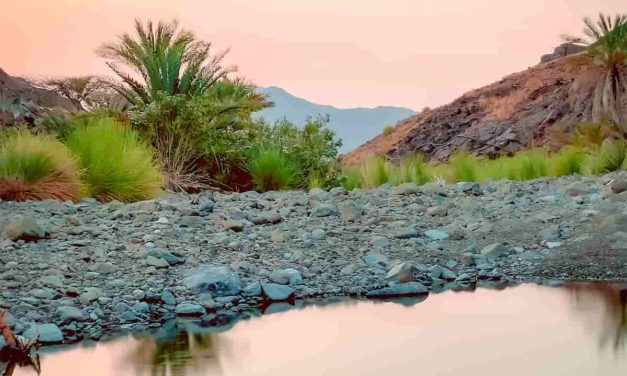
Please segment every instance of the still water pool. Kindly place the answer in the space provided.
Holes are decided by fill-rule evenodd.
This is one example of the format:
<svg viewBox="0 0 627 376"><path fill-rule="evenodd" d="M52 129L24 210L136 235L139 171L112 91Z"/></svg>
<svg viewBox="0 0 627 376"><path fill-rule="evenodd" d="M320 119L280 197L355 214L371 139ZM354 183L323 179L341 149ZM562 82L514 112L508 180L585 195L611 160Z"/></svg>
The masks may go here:
<svg viewBox="0 0 627 376"><path fill-rule="evenodd" d="M90 346L80 346L41 354L41 375L47 376L89 375L230 375L456 375L627 375L627 289L603 284L569 285L558 288L524 285L499 291L482 289L471 292L448 292L430 295L426 300L414 305L352 301L322 306L311 306L242 321L229 330L217 333L192 333L171 328L152 335L132 336ZM17 367L13 376L32 375L32 370Z"/></svg>

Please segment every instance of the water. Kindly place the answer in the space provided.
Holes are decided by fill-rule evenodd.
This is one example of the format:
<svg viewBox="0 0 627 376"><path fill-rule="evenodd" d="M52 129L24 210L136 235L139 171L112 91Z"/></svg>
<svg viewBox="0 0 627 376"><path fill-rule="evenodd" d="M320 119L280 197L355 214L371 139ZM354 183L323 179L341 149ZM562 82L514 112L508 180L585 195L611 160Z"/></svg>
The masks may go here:
<svg viewBox="0 0 627 376"><path fill-rule="evenodd" d="M89 347L81 346L41 355L41 367L43 376L90 375L274 375L385 375L389 374L454 375L627 375L627 290L600 284L555 288L525 285L500 291L480 290L473 292L432 294L423 302L410 306L398 304L354 301L287 311L239 322L231 329L220 333L200 334L172 331L169 338L146 336L127 337ZM13 376L32 375L32 370L17 368Z"/></svg>

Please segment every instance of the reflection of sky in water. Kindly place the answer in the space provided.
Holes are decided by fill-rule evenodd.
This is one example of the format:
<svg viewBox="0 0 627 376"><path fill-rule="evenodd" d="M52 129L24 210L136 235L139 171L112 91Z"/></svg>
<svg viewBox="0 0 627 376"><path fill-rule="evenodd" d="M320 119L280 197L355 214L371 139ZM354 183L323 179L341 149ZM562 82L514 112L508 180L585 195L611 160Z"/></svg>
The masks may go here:
<svg viewBox="0 0 627 376"><path fill-rule="evenodd" d="M568 286L562 290L528 285L500 291L479 290L472 294L448 292L430 296L426 301L411 307L390 303L354 302L289 311L238 323L232 330L220 334L199 335L175 332L168 342L129 338L93 347L46 355L42 359L42 374L46 376L87 375L91 376L112 375L354 375L411 374L439 375L627 375L626 316L626 295L608 286ZM29 375L25 370L18 370L15 375Z"/></svg>

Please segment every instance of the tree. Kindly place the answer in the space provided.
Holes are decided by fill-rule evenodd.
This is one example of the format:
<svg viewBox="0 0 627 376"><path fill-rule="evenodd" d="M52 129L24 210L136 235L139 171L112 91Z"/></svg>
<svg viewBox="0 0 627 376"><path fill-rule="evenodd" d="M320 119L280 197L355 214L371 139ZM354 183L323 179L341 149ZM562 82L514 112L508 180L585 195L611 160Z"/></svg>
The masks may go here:
<svg viewBox="0 0 627 376"><path fill-rule="evenodd" d="M99 51L100 55L109 60L107 64L123 82L113 87L133 105L152 103L160 92L170 95L186 94L191 95L202 95L217 82L236 69L232 67L223 67L221 64L226 52L214 55L210 53L211 44L197 39L192 32L178 28L178 22L165 23L159 22L156 26L149 20L145 25L135 19L135 37L127 33L121 35L117 43L105 43Z"/></svg>
<svg viewBox="0 0 627 376"><path fill-rule="evenodd" d="M113 110L122 111L126 104L124 98L119 95L112 87L113 83L104 78L93 75L84 75L86 76L66 77L52 78L41 80L32 80L33 85L52 91L65 98L69 99L78 104L81 110L86 111Z"/></svg>
<svg viewBox="0 0 627 376"><path fill-rule="evenodd" d="M623 14L617 15L612 18L601 13L596 23L587 16L584 20L585 27L583 32L585 37L564 36L566 40L572 43L586 47L589 55L593 58L595 63L603 68L604 72L603 78L599 82L595 91L593 107L602 113L611 121L622 126L623 135L627 135L627 124L623 123L623 115L621 105L623 96L627 90L627 80L624 75L623 69L627 64L627 15Z"/></svg>

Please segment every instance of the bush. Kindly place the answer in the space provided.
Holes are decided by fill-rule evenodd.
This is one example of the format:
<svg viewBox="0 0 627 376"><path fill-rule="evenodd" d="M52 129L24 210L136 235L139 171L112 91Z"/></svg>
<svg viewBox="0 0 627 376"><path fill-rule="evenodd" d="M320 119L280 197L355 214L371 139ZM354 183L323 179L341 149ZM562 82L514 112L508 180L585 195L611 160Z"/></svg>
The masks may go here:
<svg viewBox="0 0 627 376"><path fill-rule="evenodd" d="M4 141L0 142L0 199L20 201L52 199L77 201L79 197L79 184L76 163L65 146L58 141L48 137L31 135L25 131L17 134L8 136Z"/></svg>
<svg viewBox="0 0 627 376"><path fill-rule="evenodd" d="M77 157L79 161L81 181L86 195L102 201L118 200L124 202L130 202L155 198L161 191L162 177L153 161L153 155L150 147L141 141L137 133L129 128L111 119L91 119L86 124L78 126L68 137L67 144L70 149Z"/></svg>
<svg viewBox="0 0 627 376"><path fill-rule="evenodd" d="M547 158L547 154L541 150L531 150L527 151L521 152L510 158L503 159L503 167L507 178L511 180L529 180L539 178L548 175Z"/></svg>
<svg viewBox="0 0 627 376"><path fill-rule="evenodd" d="M363 188L364 180L362 174L358 168L353 167L345 170L341 180L342 185L347 191L351 191L357 188Z"/></svg>
<svg viewBox="0 0 627 376"><path fill-rule="evenodd" d="M390 181L390 168L388 164L383 156L375 156L366 162L362 167L362 173L364 185L365 188L375 188Z"/></svg>
<svg viewBox="0 0 627 376"><path fill-rule="evenodd" d="M292 187L294 183L299 180L297 176L298 172L297 166L288 157L284 152L274 147L261 147L252 153L250 160L248 164L248 168L255 184L255 186L259 191L284 190Z"/></svg>
<svg viewBox="0 0 627 376"><path fill-rule="evenodd" d="M579 148L573 147L568 147L563 149L559 152L549 157L550 174L557 177L576 174L581 174L583 170L585 155L583 151Z"/></svg>
<svg viewBox="0 0 627 376"><path fill-rule="evenodd" d="M449 162L450 164L451 170L454 180L459 182L462 181L471 182L477 180L477 170L478 162L477 158L465 152L452 155Z"/></svg>
<svg viewBox="0 0 627 376"><path fill-rule="evenodd" d="M388 136L393 133L395 128L392 126L386 126L383 130L383 135Z"/></svg>
<svg viewBox="0 0 627 376"><path fill-rule="evenodd" d="M396 169L392 168L391 175L394 175L393 182L397 184L412 182L416 184L421 185L429 181L431 177L427 171L425 164L420 153L415 155L408 155L401 159L401 161Z"/></svg>
<svg viewBox="0 0 627 376"><path fill-rule="evenodd" d="M603 143L601 147L593 151L589 157L588 164L589 173L600 174L618 170L622 168L626 160L627 154L627 142L623 140L614 140L606 139Z"/></svg>

